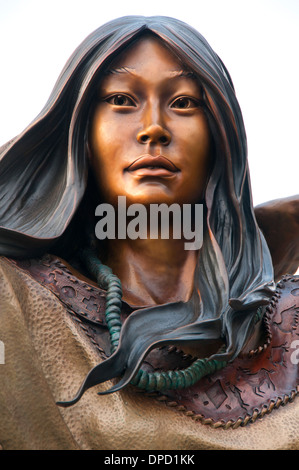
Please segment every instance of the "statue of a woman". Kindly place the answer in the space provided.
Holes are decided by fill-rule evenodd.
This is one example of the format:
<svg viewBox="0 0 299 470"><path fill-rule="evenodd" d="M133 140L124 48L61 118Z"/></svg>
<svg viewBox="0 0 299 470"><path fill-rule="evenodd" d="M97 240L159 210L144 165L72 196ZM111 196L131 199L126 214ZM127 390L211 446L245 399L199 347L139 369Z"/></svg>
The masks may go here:
<svg viewBox="0 0 299 470"><path fill-rule="evenodd" d="M289 275L276 285L269 249L256 220L251 200L245 130L231 79L224 65L202 36L184 23L170 18L124 17L106 24L90 35L74 53L64 68L44 109L25 131L3 148L0 164L1 198L0 216L1 282L1 340L5 347L5 364L1 365L0 401L3 412L0 427L0 443L3 448L108 449L299 448L297 402L279 411L274 409L294 399L298 392L298 366L296 360L296 341L298 337L299 279ZM125 197L127 206L142 204L147 210L154 204L203 206L202 247L186 251L184 238L131 238L124 236L101 241L95 238L95 209L104 202L114 208L120 225L119 197ZM298 231L294 228L291 244L298 247Z"/></svg>

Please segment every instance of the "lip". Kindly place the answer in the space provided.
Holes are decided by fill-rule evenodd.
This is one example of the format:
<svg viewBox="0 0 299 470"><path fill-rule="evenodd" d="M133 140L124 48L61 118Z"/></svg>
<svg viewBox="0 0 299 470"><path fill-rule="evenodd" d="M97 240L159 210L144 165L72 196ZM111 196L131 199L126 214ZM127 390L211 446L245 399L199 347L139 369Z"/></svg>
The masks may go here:
<svg viewBox="0 0 299 470"><path fill-rule="evenodd" d="M143 155L135 160L130 166L126 168L126 171L133 172L138 176L174 176L172 175L180 170L167 158L161 155L155 157L151 155Z"/></svg>

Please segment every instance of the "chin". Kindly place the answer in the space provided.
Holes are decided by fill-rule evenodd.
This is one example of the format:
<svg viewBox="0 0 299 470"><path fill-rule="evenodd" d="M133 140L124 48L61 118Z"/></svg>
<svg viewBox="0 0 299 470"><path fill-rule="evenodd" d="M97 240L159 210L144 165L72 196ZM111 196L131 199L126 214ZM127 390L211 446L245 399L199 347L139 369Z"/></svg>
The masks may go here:
<svg viewBox="0 0 299 470"><path fill-rule="evenodd" d="M164 191L158 190L154 187L149 190L137 193L137 194L126 194L127 201L127 205L138 203L147 206L151 204L161 204L166 203L164 204L170 205L176 202L178 202L176 198L172 195L171 195Z"/></svg>

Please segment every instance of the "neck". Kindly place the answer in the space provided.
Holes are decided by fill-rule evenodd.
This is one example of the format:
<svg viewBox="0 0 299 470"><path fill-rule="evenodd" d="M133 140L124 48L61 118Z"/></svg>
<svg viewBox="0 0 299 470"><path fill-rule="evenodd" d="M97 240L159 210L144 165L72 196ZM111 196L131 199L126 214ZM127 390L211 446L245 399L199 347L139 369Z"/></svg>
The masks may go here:
<svg viewBox="0 0 299 470"><path fill-rule="evenodd" d="M109 240L107 255L105 262L119 278L122 284L123 292L123 299L129 303L136 306L150 306L183 300L186 301L190 297L193 287L193 280L198 252L184 249L184 240L142 239L132 240L127 239L123 240Z"/></svg>

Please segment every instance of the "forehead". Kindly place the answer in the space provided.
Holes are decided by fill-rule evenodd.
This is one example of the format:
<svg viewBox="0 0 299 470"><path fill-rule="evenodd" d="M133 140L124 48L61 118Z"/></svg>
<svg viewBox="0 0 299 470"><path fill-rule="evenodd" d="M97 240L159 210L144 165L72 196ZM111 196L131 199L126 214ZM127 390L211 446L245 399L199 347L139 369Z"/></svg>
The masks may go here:
<svg viewBox="0 0 299 470"><path fill-rule="evenodd" d="M112 73L116 71L119 73L124 72L132 72L132 73L140 71L144 73L150 73L158 68L161 73L167 72L169 76L175 76L179 73L186 72L187 75L187 70L182 63L182 61L158 38L154 36L145 36L138 39L116 57L110 65L108 72Z"/></svg>
<svg viewBox="0 0 299 470"><path fill-rule="evenodd" d="M178 82L182 85L191 86L194 91L198 88L198 81L195 76L171 50L158 38L154 36L143 36L137 40L121 53L112 61L100 83L100 89L120 86L132 85L141 87L146 86L168 86L170 91Z"/></svg>

